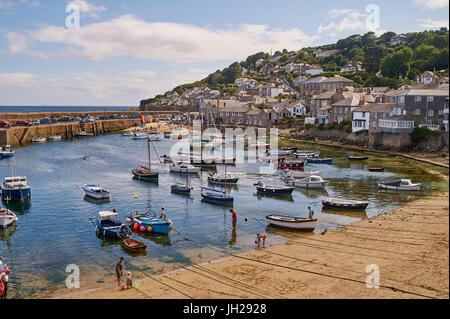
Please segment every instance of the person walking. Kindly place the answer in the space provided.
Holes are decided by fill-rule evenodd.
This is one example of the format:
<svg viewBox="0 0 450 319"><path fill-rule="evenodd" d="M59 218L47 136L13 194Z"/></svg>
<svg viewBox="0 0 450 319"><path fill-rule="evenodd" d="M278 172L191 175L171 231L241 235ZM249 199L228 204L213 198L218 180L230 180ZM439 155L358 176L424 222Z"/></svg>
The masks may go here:
<svg viewBox="0 0 450 319"><path fill-rule="evenodd" d="M121 279L123 272L124 267L123 265L124 261L124 257L120 257L120 258L117 264L116 265L115 269L117 277L119 287L120 285L121 287Z"/></svg>

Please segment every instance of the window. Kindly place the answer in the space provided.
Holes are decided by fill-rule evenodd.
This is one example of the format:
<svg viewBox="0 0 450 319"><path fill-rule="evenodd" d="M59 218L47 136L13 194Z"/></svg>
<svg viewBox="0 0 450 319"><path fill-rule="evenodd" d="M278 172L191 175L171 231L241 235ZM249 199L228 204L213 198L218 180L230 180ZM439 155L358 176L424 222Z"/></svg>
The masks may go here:
<svg viewBox="0 0 450 319"><path fill-rule="evenodd" d="M421 101L422 97L420 96L415 96L415 101L418 102L416 101Z"/></svg>
<svg viewBox="0 0 450 319"><path fill-rule="evenodd" d="M434 110L428 110L428 116L434 116Z"/></svg>
<svg viewBox="0 0 450 319"><path fill-rule="evenodd" d="M420 109L416 109L415 111L415 115L420 115Z"/></svg>
<svg viewBox="0 0 450 319"><path fill-rule="evenodd" d="M428 96L427 99L427 101L434 101L434 97L432 96Z"/></svg>

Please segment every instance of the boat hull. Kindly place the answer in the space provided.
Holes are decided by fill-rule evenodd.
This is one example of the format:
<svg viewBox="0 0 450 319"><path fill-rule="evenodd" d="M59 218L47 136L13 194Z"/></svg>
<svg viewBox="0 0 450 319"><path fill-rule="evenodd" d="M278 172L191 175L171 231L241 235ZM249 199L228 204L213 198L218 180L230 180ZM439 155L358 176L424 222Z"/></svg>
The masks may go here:
<svg viewBox="0 0 450 319"><path fill-rule="evenodd" d="M0 228L4 229L8 227L16 224L18 220L17 216L15 214L8 210L2 209L0 212Z"/></svg>
<svg viewBox="0 0 450 319"><path fill-rule="evenodd" d="M201 194L202 200L215 204L222 205L230 206L233 205L234 201L234 198L232 197L226 196L228 197L219 197L209 194Z"/></svg>
<svg viewBox="0 0 450 319"><path fill-rule="evenodd" d="M379 189L391 190L402 191L418 191L420 190L422 185L420 184L415 184L407 186L398 186L388 185L380 183L378 186Z"/></svg>
<svg viewBox="0 0 450 319"><path fill-rule="evenodd" d="M185 186L181 186L173 185L171 187L171 192L179 194L188 195L190 195L192 189Z"/></svg>
<svg viewBox="0 0 450 319"><path fill-rule="evenodd" d="M150 174L145 173L141 173L136 170L132 170L132 173L135 178L139 180L150 181L157 181L159 177L159 173L158 172L148 173Z"/></svg>
<svg viewBox="0 0 450 319"><path fill-rule="evenodd" d="M15 155L14 152L2 152L1 154L0 152L0 157L3 158L9 158L14 156Z"/></svg>
<svg viewBox="0 0 450 319"><path fill-rule="evenodd" d="M208 181L209 183L220 184L237 184L239 178L215 178L210 176L209 178L208 176Z"/></svg>
<svg viewBox="0 0 450 319"><path fill-rule="evenodd" d="M258 185L257 190L257 192L260 193L264 194L277 195L291 195L294 189L293 187L280 188L260 187Z"/></svg>
<svg viewBox="0 0 450 319"><path fill-rule="evenodd" d="M293 218L286 216L276 216L270 215L265 217L270 225L275 227L293 230L304 231L314 231L316 224L317 219L299 218Z"/></svg>
<svg viewBox="0 0 450 319"><path fill-rule="evenodd" d="M323 206L329 208L339 209L354 210L365 210L369 203L367 202L349 201L345 201L339 202L331 200L323 199L322 202Z"/></svg>
<svg viewBox="0 0 450 319"><path fill-rule="evenodd" d="M328 164L332 163L332 159L324 159L312 158L308 158L306 159L307 163L320 164Z"/></svg>
<svg viewBox="0 0 450 319"><path fill-rule="evenodd" d="M27 188L13 188L15 189L2 188L2 199L8 201L24 201L29 198L31 197L31 190L28 186Z"/></svg>
<svg viewBox="0 0 450 319"><path fill-rule="evenodd" d="M151 228L151 233L162 233L166 234L169 233L171 225L172 224L167 221L159 218L149 218L145 217L141 218L136 218L132 217L132 222L133 224L138 223L140 227L144 226L146 230L146 232L148 232L150 226Z"/></svg>
<svg viewBox="0 0 450 319"><path fill-rule="evenodd" d="M289 182L289 185L295 186L295 187L311 189L314 188L322 188L326 187L329 182L328 181L318 182L308 182L292 181L294 182Z"/></svg>

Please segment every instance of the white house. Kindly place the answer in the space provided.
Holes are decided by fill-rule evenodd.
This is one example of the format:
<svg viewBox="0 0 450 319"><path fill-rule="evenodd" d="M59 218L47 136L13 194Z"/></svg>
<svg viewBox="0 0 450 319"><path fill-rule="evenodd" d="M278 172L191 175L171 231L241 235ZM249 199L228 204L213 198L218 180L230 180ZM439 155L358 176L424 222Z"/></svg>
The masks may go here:
<svg viewBox="0 0 450 319"><path fill-rule="evenodd" d="M321 68L317 66L316 66L312 67L312 68L305 71L306 74L311 76L320 74L324 72L325 71Z"/></svg>
<svg viewBox="0 0 450 319"><path fill-rule="evenodd" d="M408 38L406 36L402 35L397 35L393 37L392 37L390 41L390 43L393 47L394 46L401 44L406 43L408 42Z"/></svg>

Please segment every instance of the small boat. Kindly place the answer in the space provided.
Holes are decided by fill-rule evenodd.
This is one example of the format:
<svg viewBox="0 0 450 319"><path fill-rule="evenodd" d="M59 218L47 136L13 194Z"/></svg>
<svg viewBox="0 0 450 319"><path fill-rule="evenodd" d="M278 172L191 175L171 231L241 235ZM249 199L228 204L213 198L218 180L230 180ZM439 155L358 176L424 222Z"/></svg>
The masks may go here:
<svg viewBox="0 0 450 319"><path fill-rule="evenodd" d="M159 135L154 135L156 136L150 136L148 137L152 140L150 141L159 141L163 138Z"/></svg>
<svg viewBox="0 0 450 319"><path fill-rule="evenodd" d="M199 173L201 168L199 167L194 166L190 164L184 163L180 163L179 165L173 164L169 168L171 172L182 173L189 173L187 174L195 173Z"/></svg>
<svg viewBox="0 0 450 319"><path fill-rule="evenodd" d="M84 131L80 131L82 132L75 134L76 137L91 137L95 135L92 133L88 133Z"/></svg>
<svg viewBox="0 0 450 319"><path fill-rule="evenodd" d="M368 156L354 156L346 155L347 159L350 160L367 160L368 158Z"/></svg>
<svg viewBox="0 0 450 319"><path fill-rule="evenodd" d="M147 134L139 132L135 133L133 133L132 139L136 140L141 139L146 139L148 138Z"/></svg>
<svg viewBox="0 0 450 319"><path fill-rule="evenodd" d="M300 152L296 152L292 154L297 158L315 158L319 157L320 153L321 152L304 152L298 153Z"/></svg>
<svg viewBox="0 0 450 319"><path fill-rule="evenodd" d="M140 241L134 239L128 238L124 240L123 243L126 249L132 252L138 253L146 250L147 246L146 244Z"/></svg>
<svg viewBox="0 0 450 319"><path fill-rule="evenodd" d="M125 136L133 136L134 133L131 131L127 131L129 132L124 132L120 135Z"/></svg>
<svg viewBox="0 0 450 319"><path fill-rule="evenodd" d="M279 161L279 162L283 161L287 158L286 156L272 155L264 155L259 157L259 158L261 161L268 162Z"/></svg>
<svg viewBox="0 0 450 319"><path fill-rule="evenodd" d="M406 191L419 191L422 185L421 183L412 183L411 180L403 178L403 179L391 181L384 182L384 181L379 183L378 186L379 189L393 190Z"/></svg>
<svg viewBox="0 0 450 319"><path fill-rule="evenodd" d="M43 143L47 141L48 140L44 137L37 138L33 137L32 140L33 143Z"/></svg>
<svg viewBox="0 0 450 319"><path fill-rule="evenodd" d="M297 217L278 215L273 214L266 216L266 219L269 223L272 226L290 229L296 230L309 231L313 231L315 228L317 219L313 218L301 217Z"/></svg>
<svg viewBox="0 0 450 319"><path fill-rule="evenodd" d="M292 186L304 188L322 188L326 187L329 182L330 181L323 180L321 176L311 175L302 179L298 179L290 178L287 180L287 184Z"/></svg>
<svg viewBox="0 0 450 319"><path fill-rule="evenodd" d="M49 139L54 141L58 140L62 140L62 136L60 135L56 135L54 136L50 136Z"/></svg>
<svg viewBox="0 0 450 319"><path fill-rule="evenodd" d="M131 234L131 229L125 224L119 221L118 213L109 211L103 211L98 213L97 221L96 219L95 224L95 230L98 235L108 238L118 239L123 238L128 238Z"/></svg>
<svg viewBox="0 0 450 319"><path fill-rule="evenodd" d="M321 171L309 171L305 172L301 171L295 171L285 170L284 172L285 176L289 178L290 177L298 179L300 178L304 178L312 175L321 176Z"/></svg>
<svg viewBox="0 0 450 319"><path fill-rule="evenodd" d="M384 171L384 168L380 167L369 167L368 170L371 171L376 172L380 172Z"/></svg>
<svg viewBox="0 0 450 319"><path fill-rule="evenodd" d="M233 205L234 199L234 198L219 190L202 187L201 190L201 196L203 200L209 202L217 204L226 205Z"/></svg>
<svg viewBox="0 0 450 319"><path fill-rule="evenodd" d="M303 168L305 163L303 162L305 161L283 161L278 163L278 169L296 169Z"/></svg>
<svg viewBox="0 0 450 319"><path fill-rule="evenodd" d="M159 177L159 173L151 170L151 160L150 143L151 141L147 134L141 133L144 134L146 139L147 139L148 167L144 166L142 166L139 168L132 170L132 175L133 173L134 178L145 181L158 182Z"/></svg>
<svg viewBox="0 0 450 319"><path fill-rule="evenodd" d="M170 138L171 136L171 132L164 132L164 137L166 138Z"/></svg>
<svg viewBox="0 0 450 319"><path fill-rule="evenodd" d="M292 150L286 150L280 149L282 150L272 150L268 151L266 155L270 155L283 156L287 156L293 154L294 151Z"/></svg>
<svg viewBox="0 0 450 319"><path fill-rule="evenodd" d="M287 147L285 148L281 148L281 150L288 151L296 152L298 148L296 147Z"/></svg>
<svg viewBox="0 0 450 319"><path fill-rule="evenodd" d="M0 208L0 228L4 229L10 226L11 225L16 224L18 220L18 218L11 210L4 208Z"/></svg>
<svg viewBox="0 0 450 319"><path fill-rule="evenodd" d="M5 177L3 184L1 188L2 192L2 199L6 201L24 201L31 197L31 191L29 186L27 182L27 178L24 176L14 176L10 177Z"/></svg>
<svg viewBox="0 0 450 319"><path fill-rule="evenodd" d="M171 188L171 192L179 194L190 195L191 191L194 188L183 185L172 185Z"/></svg>
<svg viewBox="0 0 450 319"><path fill-rule="evenodd" d="M331 158L308 158L306 159L307 163L322 164L328 164L332 163L333 159Z"/></svg>
<svg viewBox="0 0 450 319"><path fill-rule="evenodd" d="M342 209L365 210L364 209L368 206L369 202L352 200L346 200L335 198L331 198L329 197L322 200L323 207Z"/></svg>
<svg viewBox="0 0 450 319"><path fill-rule="evenodd" d="M14 156L15 155L15 151L11 149L11 145L5 145L0 152L0 157L3 158L9 158Z"/></svg>
<svg viewBox="0 0 450 319"><path fill-rule="evenodd" d="M291 195L295 187L281 186L265 185L261 182L260 181L253 186L257 186L257 192L265 194L276 195Z"/></svg>
<svg viewBox="0 0 450 319"><path fill-rule="evenodd" d="M106 190L96 185L92 184L84 184L82 187L86 195L92 198L97 199L102 199L109 198L110 193Z"/></svg>
<svg viewBox="0 0 450 319"><path fill-rule="evenodd" d="M127 218L127 222L129 221L135 229L140 229L144 227L146 232L153 233L161 233L168 234L171 228L171 222L166 219L155 216L150 216L135 214L137 215L131 215Z"/></svg>
<svg viewBox="0 0 450 319"><path fill-rule="evenodd" d="M211 173L209 173L208 180L208 182L218 184L237 184L239 178L231 175L229 174L221 174L215 173L217 174Z"/></svg>

